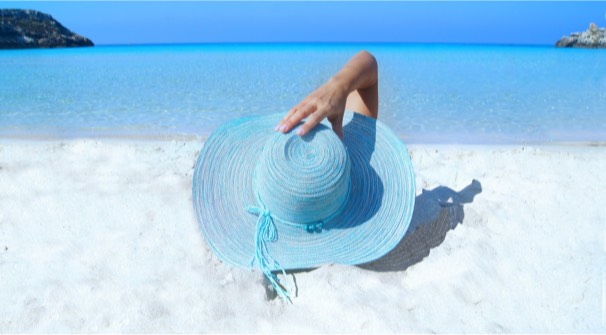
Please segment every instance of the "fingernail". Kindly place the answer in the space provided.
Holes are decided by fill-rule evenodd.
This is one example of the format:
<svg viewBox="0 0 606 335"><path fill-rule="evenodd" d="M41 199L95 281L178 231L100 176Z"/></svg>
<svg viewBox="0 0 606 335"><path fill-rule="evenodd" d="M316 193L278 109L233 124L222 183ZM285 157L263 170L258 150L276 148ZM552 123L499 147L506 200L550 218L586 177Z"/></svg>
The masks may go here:
<svg viewBox="0 0 606 335"><path fill-rule="evenodd" d="M284 132L286 129L286 125L281 125L283 126L280 126L278 130L281 132Z"/></svg>
<svg viewBox="0 0 606 335"><path fill-rule="evenodd" d="M299 128L296 132L296 134L300 136L303 135L303 128Z"/></svg>
<svg viewBox="0 0 606 335"><path fill-rule="evenodd" d="M274 131L278 131L280 127L280 124L279 124L275 127Z"/></svg>

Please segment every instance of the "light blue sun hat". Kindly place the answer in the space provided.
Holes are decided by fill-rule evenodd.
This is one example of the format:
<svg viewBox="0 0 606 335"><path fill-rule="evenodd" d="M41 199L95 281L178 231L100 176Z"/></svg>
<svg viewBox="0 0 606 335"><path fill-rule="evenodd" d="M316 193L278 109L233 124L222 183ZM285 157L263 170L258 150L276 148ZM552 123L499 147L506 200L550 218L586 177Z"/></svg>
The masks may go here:
<svg viewBox="0 0 606 335"><path fill-rule="evenodd" d="M242 118L227 123L215 130L205 142L196 162L193 183L193 203L199 225L211 249L225 263L246 268L259 267L283 298L290 300L288 294L273 271L311 268L333 263L353 265L367 263L383 256L395 247L407 231L414 207L415 191L414 173L410 157L404 144L383 122L355 113L346 111L343 122L343 141L334 133L326 120L302 137L291 131L286 134L272 130L281 119L283 114Z"/></svg>

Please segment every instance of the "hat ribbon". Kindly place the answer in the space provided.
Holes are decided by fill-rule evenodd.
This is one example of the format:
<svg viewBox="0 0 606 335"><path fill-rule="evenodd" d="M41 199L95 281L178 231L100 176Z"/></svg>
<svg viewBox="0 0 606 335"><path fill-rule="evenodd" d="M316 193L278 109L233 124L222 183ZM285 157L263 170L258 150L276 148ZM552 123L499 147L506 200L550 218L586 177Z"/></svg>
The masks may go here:
<svg viewBox="0 0 606 335"><path fill-rule="evenodd" d="M262 206L247 206L246 210L250 213L258 216L256 225L255 244L255 255L251 261L251 265L256 262L258 266L281 298L287 302L292 303L289 290L285 289L280 282L279 278L271 271L269 266L270 262L273 262L274 267L280 268L285 278L286 276L285 270L281 267L279 263L270 256L267 246L267 242L274 242L278 240L278 232L271 214L270 211Z"/></svg>

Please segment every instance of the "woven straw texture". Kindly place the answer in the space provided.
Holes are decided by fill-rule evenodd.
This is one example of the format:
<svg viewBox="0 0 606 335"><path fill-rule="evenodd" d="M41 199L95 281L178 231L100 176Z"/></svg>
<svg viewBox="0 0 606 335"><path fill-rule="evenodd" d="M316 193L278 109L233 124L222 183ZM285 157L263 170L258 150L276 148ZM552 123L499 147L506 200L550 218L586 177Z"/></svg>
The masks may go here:
<svg viewBox="0 0 606 335"><path fill-rule="evenodd" d="M283 115L279 114L260 117L247 117L230 122L215 130L204 144L195 167L193 185L193 199L195 212L202 231L213 251L223 261L236 266L249 268L255 266L251 262L255 254L255 241L257 217L246 210L247 206L259 206L260 199L275 217L278 239L266 245L270 253L283 269L304 269L332 263L347 264L359 264L369 262L384 255L397 245L406 232L412 216L415 196L414 171L406 148L397 136L381 122L352 112L346 112L344 118L344 136L342 144L326 121L301 139L292 131L287 134L275 133L273 129ZM312 233L308 232L305 225L297 224L323 220L322 229Z"/></svg>

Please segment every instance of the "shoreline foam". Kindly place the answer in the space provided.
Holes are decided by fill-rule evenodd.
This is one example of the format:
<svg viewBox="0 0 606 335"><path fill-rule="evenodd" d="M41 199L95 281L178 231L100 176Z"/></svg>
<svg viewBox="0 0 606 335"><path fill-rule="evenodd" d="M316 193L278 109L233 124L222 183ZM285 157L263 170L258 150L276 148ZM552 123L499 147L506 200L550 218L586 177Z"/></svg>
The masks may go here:
<svg viewBox="0 0 606 335"><path fill-rule="evenodd" d="M202 143L207 139L209 135L175 134L129 134L115 135L117 134L77 135L68 137L59 135L41 134L27 134L29 135L17 134L13 135L7 134L0 134L0 143L21 142L47 142L51 143L56 142L91 141L110 142L129 142L133 143L146 142L198 142ZM594 140L590 140L548 141L544 140L513 142L476 142L472 141L452 142L443 139L427 140L411 139L404 135L399 135L400 139L405 143L407 147L418 146L451 147L496 147L500 148L515 147L602 147L606 146L606 141Z"/></svg>

